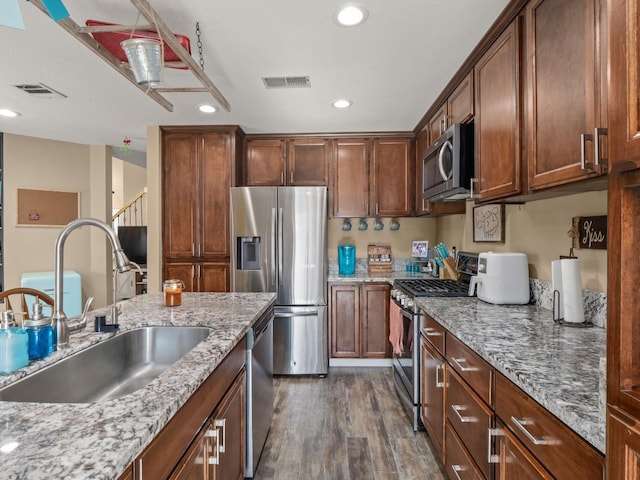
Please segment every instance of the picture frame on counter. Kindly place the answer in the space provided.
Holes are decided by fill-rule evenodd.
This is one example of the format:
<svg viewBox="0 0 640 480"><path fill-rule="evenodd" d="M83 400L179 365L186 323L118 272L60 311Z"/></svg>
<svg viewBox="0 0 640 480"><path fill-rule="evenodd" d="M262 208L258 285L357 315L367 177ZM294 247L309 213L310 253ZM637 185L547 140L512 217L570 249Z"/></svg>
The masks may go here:
<svg viewBox="0 0 640 480"><path fill-rule="evenodd" d="M504 204L492 204L488 205L477 206L473 208L473 242L490 242L505 243L505 208Z"/></svg>

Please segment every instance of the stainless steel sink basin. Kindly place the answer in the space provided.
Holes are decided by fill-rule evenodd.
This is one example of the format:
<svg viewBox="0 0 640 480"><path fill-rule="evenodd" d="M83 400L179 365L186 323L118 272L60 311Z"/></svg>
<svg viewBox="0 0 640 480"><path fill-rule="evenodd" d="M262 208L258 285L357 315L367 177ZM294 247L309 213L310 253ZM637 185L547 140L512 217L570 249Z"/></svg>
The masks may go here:
<svg viewBox="0 0 640 480"><path fill-rule="evenodd" d="M121 333L64 359L0 390L0 400L20 402L55 403L92 403L117 398L134 392L144 387L208 336L212 330L206 327L190 327L158 326L138 328Z"/></svg>

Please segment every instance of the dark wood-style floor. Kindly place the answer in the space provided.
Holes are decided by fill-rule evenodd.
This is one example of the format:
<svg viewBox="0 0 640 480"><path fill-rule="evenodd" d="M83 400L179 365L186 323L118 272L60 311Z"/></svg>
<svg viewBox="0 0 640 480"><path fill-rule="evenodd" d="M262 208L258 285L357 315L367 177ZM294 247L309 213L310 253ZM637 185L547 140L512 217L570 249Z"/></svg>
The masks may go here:
<svg viewBox="0 0 640 480"><path fill-rule="evenodd" d="M326 378L308 377L276 377L275 382L275 410L271 429L254 480L408 480L415 479L441 480L446 478L434 457L429 439L424 431L414 433L407 413L403 410L394 388L391 368L331 368Z"/></svg>

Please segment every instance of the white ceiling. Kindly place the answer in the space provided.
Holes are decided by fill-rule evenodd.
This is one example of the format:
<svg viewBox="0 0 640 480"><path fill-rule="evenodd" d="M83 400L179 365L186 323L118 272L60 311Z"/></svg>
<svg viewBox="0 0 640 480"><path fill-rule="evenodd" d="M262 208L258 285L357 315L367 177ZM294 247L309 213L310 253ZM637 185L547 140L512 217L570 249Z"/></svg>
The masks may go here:
<svg viewBox="0 0 640 480"><path fill-rule="evenodd" d="M220 111L210 116L199 112L196 105L217 102L205 93L168 93L163 95L174 105L173 114L163 109L29 2L19 1L25 24L25 30L0 26L0 108L9 108L22 114L16 119L0 118L0 131L87 144L113 145L118 151L125 137L132 139L132 150L146 150L146 125L239 124L246 133L362 132L412 130L505 6L509 0L360 0L369 12L367 23L350 29L336 25L331 16L342 2L335 0L150 0L150 4L174 32L190 37L192 56L199 63L195 32L196 21L201 26L205 72L231 104L231 112ZM73 20L81 26L89 19L129 25L136 23L137 11L128 0L63 0ZM311 88L267 90L260 79L265 76L291 76L310 75ZM67 96L62 99L36 99L15 88L15 84L43 83ZM164 77L166 86L201 86L190 72L165 68ZM353 100L353 106L341 111L330 106L337 97ZM147 23L142 16L138 23Z"/></svg>

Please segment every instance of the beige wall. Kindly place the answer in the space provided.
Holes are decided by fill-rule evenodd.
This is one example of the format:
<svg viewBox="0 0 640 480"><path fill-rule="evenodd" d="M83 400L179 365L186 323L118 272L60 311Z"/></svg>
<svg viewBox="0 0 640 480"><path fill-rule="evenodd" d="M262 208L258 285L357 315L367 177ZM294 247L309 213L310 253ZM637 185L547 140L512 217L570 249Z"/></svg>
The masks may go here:
<svg viewBox="0 0 640 480"><path fill-rule="evenodd" d="M568 255L571 242L568 232L572 226L572 217L603 215L607 215L607 191L598 191L530 202L519 205L506 205L505 214L505 243L483 243L473 242L472 222L473 202L467 202L467 215L456 215L439 218L437 222L437 240L467 251L525 252L528 256L531 277L551 281L551 261L558 259L560 255ZM583 288L597 291L606 292L607 278L607 252L603 250L576 249L575 253L580 260Z"/></svg>
<svg viewBox="0 0 640 480"><path fill-rule="evenodd" d="M37 271L53 271L55 242L62 227L16 227L17 188L29 188L80 192L80 217L92 216L107 221L111 218L99 218L111 208L110 181L104 176L112 168L104 163L111 157L110 149L10 134L4 134L3 217L4 288L19 287L22 273ZM92 232L85 227L71 233L65 243L64 260L64 269L75 270L83 277L83 297L96 296L95 307L109 297L111 285L111 273L105 270L97 271L95 266L92 251L101 259L108 244L103 234L92 240ZM92 195L102 195L101 202L94 200L92 205ZM108 189L108 198L104 198Z"/></svg>
<svg viewBox="0 0 640 480"><path fill-rule="evenodd" d="M357 230L359 218L351 218L352 231L342 231L343 218L334 218L329 220L328 227L328 257L337 258L337 248L339 244L350 243L356 245L356 258L367 258L367 245L372 244L390 245L393 258L411 257L411 243L415 240L428 240L431 246L436 239L436 220L431 218L398 218L400 229L392 232L389 228L390 218L383 218L384 229L377 231L373 229L374 218L367 218L368 230L364 231Z"/></svg>
<svg viewBox="0 0 640 480"><path fill-rule="evenodd" d="M145 188L147 180L146 177L147 173L145 168L120 159L113 156L112 163L112 187L113 193L112 202L114 211L120 209L123 205L131 200Z"/></svg>

